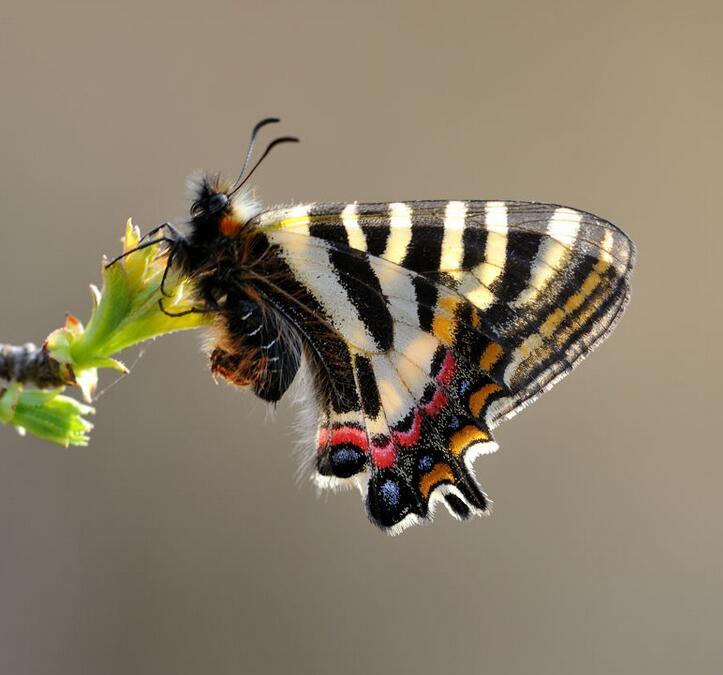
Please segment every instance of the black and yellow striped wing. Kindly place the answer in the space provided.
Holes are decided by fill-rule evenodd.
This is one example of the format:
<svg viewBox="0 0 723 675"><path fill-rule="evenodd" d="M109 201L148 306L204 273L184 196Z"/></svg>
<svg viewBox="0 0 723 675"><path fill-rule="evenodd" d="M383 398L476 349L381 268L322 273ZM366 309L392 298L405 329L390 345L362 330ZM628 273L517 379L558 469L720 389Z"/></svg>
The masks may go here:
<svg viewBox="0 0 723 675"><path fill-rule="evenodd" d="M555 383L608 336L626 306L635 251L631 240L615 226L593 215L567 207L529 202L477 201L430 201L368 204L309 204L264 212L254 220L258 233L266 239L271 270L256 282L257 293L297 331L313 373L320 411L315 462L318 483L329 487L356 482L366 494L367 511L374 522L394 532L429 515L438 496L457 518L486 511L489 502L471 473L473 456L497 449L490 430Z"/></svg>

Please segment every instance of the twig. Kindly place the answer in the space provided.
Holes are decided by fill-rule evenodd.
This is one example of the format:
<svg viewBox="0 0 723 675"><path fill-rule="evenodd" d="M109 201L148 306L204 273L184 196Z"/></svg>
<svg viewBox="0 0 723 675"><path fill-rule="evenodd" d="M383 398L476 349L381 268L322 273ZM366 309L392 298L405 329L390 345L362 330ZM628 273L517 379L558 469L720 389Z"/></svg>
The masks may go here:
<svg viewBox="0 0 723 675"><path fill-rule="evenodd" d="M51 357L44 347L39 349L32 343L27 343L21 346L6 344L0 344L0 379L23 384L29 384L40 389L55 388L70 383L62 376L60 363Z"/></svg>

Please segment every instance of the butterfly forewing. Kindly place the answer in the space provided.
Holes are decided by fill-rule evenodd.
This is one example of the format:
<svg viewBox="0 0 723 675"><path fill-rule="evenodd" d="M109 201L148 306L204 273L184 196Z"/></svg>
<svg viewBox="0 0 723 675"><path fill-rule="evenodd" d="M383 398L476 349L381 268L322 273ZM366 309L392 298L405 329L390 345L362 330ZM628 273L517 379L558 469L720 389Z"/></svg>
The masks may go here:
<svg viewBox="0 0 723 675"><path fill-rule="evenodd" d="M562 206L524 202L480 201L425 202L309 204L263 212L253 222L273 253L275 273L253 282L258 293L299 331L314 375L320 411L316 465L320 484L334 486L350 480L367 486L367 507L372 521L394 531L429 515L435 497L443 497L452 514L460 518L487 510L487 500L471 473L472 456L496 449L489 430L503 417L510 416L568 372L609 333L627 303L635 247L618 228L590 214Z"/></svg>

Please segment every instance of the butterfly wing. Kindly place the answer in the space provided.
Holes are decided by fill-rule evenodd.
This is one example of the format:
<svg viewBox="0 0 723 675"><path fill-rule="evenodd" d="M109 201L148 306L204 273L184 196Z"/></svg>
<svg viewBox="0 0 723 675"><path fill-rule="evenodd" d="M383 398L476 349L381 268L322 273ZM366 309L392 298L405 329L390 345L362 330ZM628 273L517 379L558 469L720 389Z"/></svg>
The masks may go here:
<svg viewBox="0 0 723 675"><path fill-rule="evenodd" d="M315 462L319 484L334 487L351 481L366 485L368 514L376 524L395 531L429 516L438 497L456 517L464 518L487 509L488 501L472 474L472 460L477 454L496 450L490 431L501 420L512 415L561 378L608 335L627 304L634 253L633 243L616 227L595 216L571 208L527 202L438 201L382 204L311 204L265 212L256 218L257 231L267 239L272 265L256 283L256 290L301 333L312 370L320 409Z"/></svg>

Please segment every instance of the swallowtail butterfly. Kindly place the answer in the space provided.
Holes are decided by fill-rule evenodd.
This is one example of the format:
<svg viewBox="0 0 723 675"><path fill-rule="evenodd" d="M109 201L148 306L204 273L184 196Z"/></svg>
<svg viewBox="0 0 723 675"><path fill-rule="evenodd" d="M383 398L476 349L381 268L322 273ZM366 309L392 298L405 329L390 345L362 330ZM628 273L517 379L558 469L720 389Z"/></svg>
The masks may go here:
<svg viewBox="0 0 723 675"><path fill-rule="evenodd" d="M257 396L272 403L281 399L304 363L312 375L313 396L319 411L313 474L319 487L360 486L371 522L392 533L430 518L436 502L442 501L456 519L487 512L490 502L473 475L474 457L497 450L491 430L538 397L568 373L610 334L628 302L635 249L630 239L614 225L590 213L559 205L516 201L423 201L384 203L310 203L264 210L242 189L273 145L298 139L285 137L274 140L251 170L233 183L208 174L196 182L190 219L182 232L167 224L155 229L168 250L168 265L190 280L199 311L214 313L211 371L234 385L251 387ZM268 118L255 127L244 167L248 165L258 129L277 119Z"/></svg>

